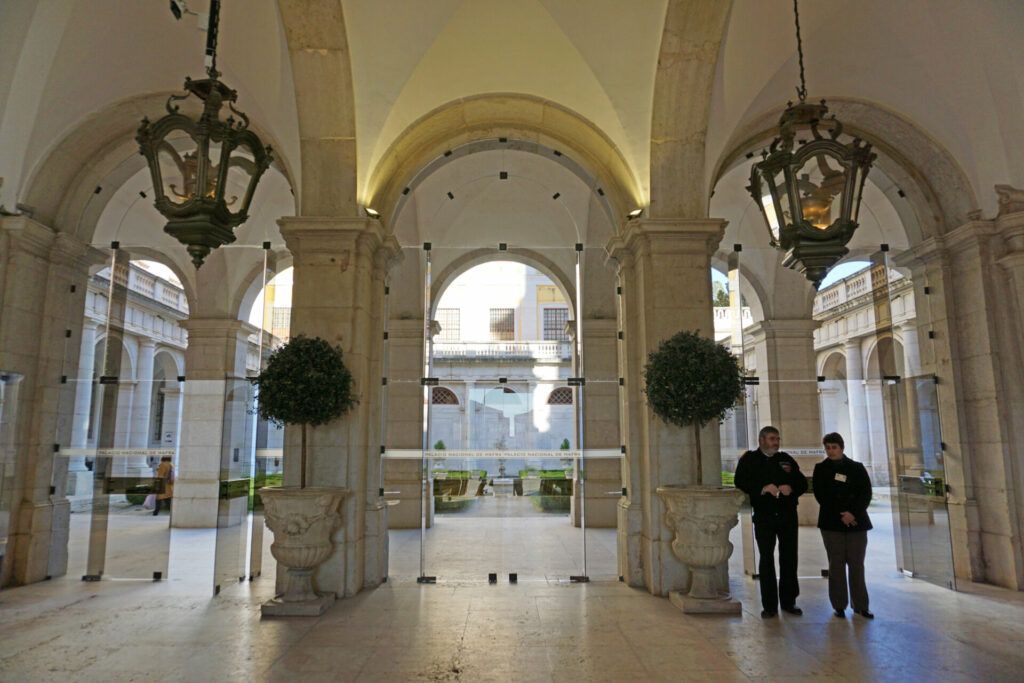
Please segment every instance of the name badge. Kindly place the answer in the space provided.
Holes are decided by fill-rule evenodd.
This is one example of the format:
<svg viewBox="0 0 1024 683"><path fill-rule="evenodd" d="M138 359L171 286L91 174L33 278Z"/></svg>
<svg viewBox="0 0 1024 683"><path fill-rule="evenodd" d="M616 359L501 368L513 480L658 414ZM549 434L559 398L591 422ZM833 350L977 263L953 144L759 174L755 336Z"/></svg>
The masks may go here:
<svg viewBox="0 0 1024 683"><path fill-rule="evenodd" d="M847 481L847 477L845 474L837 473L835 475L835 480L841 482L845 482Z"/></svg>

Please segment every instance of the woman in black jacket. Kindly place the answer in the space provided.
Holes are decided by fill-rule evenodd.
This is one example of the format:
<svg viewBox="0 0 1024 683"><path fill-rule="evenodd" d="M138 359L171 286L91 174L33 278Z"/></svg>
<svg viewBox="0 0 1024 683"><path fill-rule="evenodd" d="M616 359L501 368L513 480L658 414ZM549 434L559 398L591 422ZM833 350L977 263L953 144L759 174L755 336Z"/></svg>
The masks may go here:
<svg viewBox="0 0 1024 683"><path fill-rule="evenodd" d="M864 577L864 562L867 544L867 531L873 527L867 512L872 496L871 482L863 465L845 456L843 438L837 433L829 433L822 438L827 457L815 466L813 474L813 493L820 506L818 523L829 561L829 597L836 617L844 618L848 599L856 613L871 620L874 616L869 610L869 600Z"/></svg>

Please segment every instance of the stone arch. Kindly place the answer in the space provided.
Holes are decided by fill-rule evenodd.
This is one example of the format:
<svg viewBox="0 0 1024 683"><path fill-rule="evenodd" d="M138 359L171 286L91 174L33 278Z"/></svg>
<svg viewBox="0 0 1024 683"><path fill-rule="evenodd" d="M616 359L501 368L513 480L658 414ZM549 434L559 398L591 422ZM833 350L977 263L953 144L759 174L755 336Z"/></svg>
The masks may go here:
<svg viewBox="0 0 1024 683"><path fill-rule="evenodd" d="M877 337L873 340L865 355L866 360L865 367L865 379L872 380L878 380L887 375L903 376L905 363L902 342L890 334Z"/></svg>
<svg viewBox="0 0 1024 683"><path fill-rule="evenodd" d="M458 396L453 390L447 387L439 386L432 388L431 395L431 405L451 405L458 406L460 403Z"/></svg>
<svg viewBox="0 0 1024 683"><path fill-rule="evenodd" d="M740 290L742 299L751 310L752 319L756 322L767 319L771 314L771 302L767 289L755 273L745 266L740 260L739 268ZM723 253L720 252L711 258L712 268L727 275L729 270L727 259Z"/></svg>
<svg viewBox="0 0 1024 683"><path fill-rule="evenodd" d="M131 380L137 379L136 374L136 357L124 338L119 335L113 335L109 337L107 331L101 327L101 331L97 333L94 353L97 353L97 361L94 365L96 375L99 376L104 372L103 363L103 354L105 351L108 338L112 338L121 344L121 370L127 370Z"/></svg>
<svg viewBox="0 0 1024 683"><path fill-rule="evenodd" d="M878 104L850 98L836 97L827 99L830 110L842 121L846 132L871 142L878 156L871 173L871 179L892 203L904 225L909 244L914 245L929 237L938 236L965 223L979 211L979 205L973 188L964 171L949 151L913 121ZM778 119L783 110L779 107L760 116L734 132L724 154L718 160L712 176L712 188L730 170L740 163L748 163L747 155L763 148L774 137Z"/></svg>
<svg viewBox="0 0 1024 683"><path fill-rule="evenodd" d="M350 52L342 6L338 0L306 0L302 2L278 2L278 9L290 56L301 146L301 177L306 179L297 195L297 215L318 216L357 216L356 126Z"/></svg>
<svg viewBox="0 0 1024 683"><path fill-rule="evenodd" d="M732 1L708 2L701 0L669 0L658 59L654 91L651 134L650 201L649 215L658 218L700 218L708 215L706 180L706 133L719 50L726 31Z"/></svg>
<svg viewBox="0 0 1024 683"><path fill-rule="evenodd" d="M165 104L170 94L181 94L164 91L137 95L117 101L83 119L67 133L58 139L27 176L23 203L32 208L34 219L59 231L70 233L84 242L90 242L97 222L108 202L116 190L145 167L145 161L138 151L135 133L144 115L154 119L166 113ZM290 163L282 154L283 145L279 144L272 134L253 121L249 127L275 149L275 164L291 185Z"/></svg>
<svg viewBox="0 0 1024 683"><path fill-rule="evenodd" d="M572 171L601 198L613 226L622 225L627 212L643 205L640 185L621 152L606 134L582 116L554 102L525 94L502 93L478 95L450 102L426 114L411 125L392 143L371 175L364 203L380 211L389 225L394 225L403 204L403 199L415 185L443 165L468 154L509 145L522 151L530 151L551 159Z"/></svg>
<svg viewBox="0 0 1024 683"><path fill-rule="evenodd" d="M231 297L230 304L231 308L239 319L247 322L247 317L264 286L262 276L263 268L262 264L254 264L235 290ZM267 283L277 275L292 267L293 261L291 254L285 250L269 252L267 262Z"/></svg>
<svg viewBox="0 0 1024 683"><path fill-rule="evenodd" d="M522 248L511 248L506 251L498 251L491 249L480 249L462 255L451 262L431 281L431 318L435 317L438 304L444 292L459 276L475 266L494 261L511 261L532 267L543 273L558 287L569 306L571 314L575 316L576 301L575 294L575 287L571 279L552 261L536 251Z"/></svg>
<svg viewBox="0 0 1024 683"><path fill-rule="evenodd" d="M819 360L817 371L818 377L825 377L826 381L837 379L846 380L846 357L843 352L837 349L833 349L828 353L822 356Z"/></svg>

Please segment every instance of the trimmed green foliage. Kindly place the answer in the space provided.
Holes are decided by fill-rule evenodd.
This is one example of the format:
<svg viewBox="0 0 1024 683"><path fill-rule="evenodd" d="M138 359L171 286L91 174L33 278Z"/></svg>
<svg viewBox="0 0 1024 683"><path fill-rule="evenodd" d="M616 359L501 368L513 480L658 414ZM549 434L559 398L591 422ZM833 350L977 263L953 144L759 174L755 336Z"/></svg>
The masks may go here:
<svg viewBox="0 0 1024 683"><path fill-rule="evenodd" d="M649 355L645 369L646 391L651 408L657 416L666 422L678 426L698 425L703 426L713 419L723 420L744 393L744 372L728 349L691 331L683 331L664 341L657 350Z"/></svg>
<svg viewBox="0 0 1024 683"><path fill-rule="evenodd" d="M302 425L302 440L300 486L305 489L306 475L306 428L325 424L343 415L357 403L353 390L353 378L343 361L342 350L319 337L311 338L299 335L272 353L263 372L250 380L258 387L258 410L260 417L279 424Z"/></svg>
<svg viewBox="0 0 1024 683"><path fill-rule="evenodd" d="M661 343L658 349L650 354L645 369L645 388L652 411L666 423L681 427L689 426L693 429L696 449L690 468L690 482L696 484L702 483L700 429L712 420L723 420L744 393L744 371L730 351L713 340L702 337L695 331L682 331Z"/></svg>
<svg viewBox="0 0 1024 683"><path fill-rule="evenodd" d="M294 338L271 354L266 367L261 374L251 380L259 389L259 415L277 425L288 424L318 426L331 421L341 416L356 404L351 373L344 364L341 347L334 347L322 338L309 338L301 335Z"/></svg>

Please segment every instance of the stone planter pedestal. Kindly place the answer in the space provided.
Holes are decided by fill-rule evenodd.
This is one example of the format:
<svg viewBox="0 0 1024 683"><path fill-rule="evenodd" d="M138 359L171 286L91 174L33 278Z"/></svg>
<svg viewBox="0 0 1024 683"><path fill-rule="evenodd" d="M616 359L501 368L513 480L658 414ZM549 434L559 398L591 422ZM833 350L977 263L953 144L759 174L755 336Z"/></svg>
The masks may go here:
<svg viewBox="0 0 1024 683"><path fill-rule="evenodd" d="M315 487L266 487L260 489L266 523L274 534L271 553L278 562L287 568L285 592L262 605L262 614L266 616L320 616L335 600L335 593L317 593L312 586L312 573L333 551L332 533L342 524L340 505L348 491L341 488Z"/></svg>
<svg viewBox="0 0 1024 683"><path fill-rule="evenodd" d="M692 578L690 590L686 595L677 590L670 593L670 601L687 613L740 614L741 602L731 598L726 587L723 593L718 587L717 568L727 562L733 551L733 546L729 541L729 532L738 522L738 512L745 497L738 489L710 486L689 486L672 485L659 487L656 491L665 504L665 523L675 532L671 547L676 557L689 567Z"/></svg>

